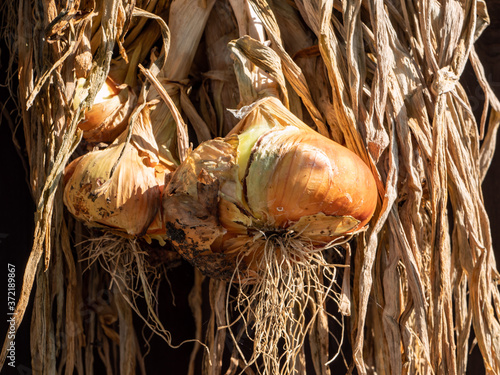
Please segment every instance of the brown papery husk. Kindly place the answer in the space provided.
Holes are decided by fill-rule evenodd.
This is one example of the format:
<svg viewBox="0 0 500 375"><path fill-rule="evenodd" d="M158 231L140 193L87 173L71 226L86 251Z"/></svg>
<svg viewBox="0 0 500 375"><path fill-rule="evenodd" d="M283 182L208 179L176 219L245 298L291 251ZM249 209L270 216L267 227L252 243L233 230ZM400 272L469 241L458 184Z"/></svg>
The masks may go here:
<svg viewBox="0 0 500 375"><path fill-rule="evenodd" d="M205 121L210 128L211 133L216 136L225 136L234 126L238 121L226 108L236 108L239 101L239 95L238 88L229 51L226 46L230 41L238 36L237 27L228 1L217 1L213 8L204 31L205 46L209 71L203 73L204 81L199 94L202 108L207 108L202 111ZM212 96L207 95L211 90Z"/></svg>
<svg viewBox="0 0 500 375"><path fill-rule="evenodd" d="M157 205L160 201L161 193L155 174L154 168L148 167L144 164L136 149L131 145L126 145L123 158L110 179L109 176L122 150L121 145L113 145L106 149L92 152L75 161L76 165L72 175L68 180L65 190L65 203L71 213L89 225L103 225L122 230L131 235L141 235L145 233L157 212Z"/></svg>
<svg viewBox="0 0 500 375"><path fill-rule="evenodd" d="M84 119L77 125L83 132L83 137L87 142L96 143L102 142L109 143L113 142L127 127L129 118L137 102L137 98L131 87L126 85L120 86L108 77L105 83L98 94L98 100L95 101L90 110L86 111ZM102 90L104 97L99 98Z"/></svg>
<svg viewBox="0 0 500 375"><path fill-rule="evenodd" d="M64 199L65 205L74 216L91 226L102 226L116 229L133 236L143 236L154 221L154 226L151 231L161 230L162 226L157 217L160 205L165 173L170 173L168 166L160 164L158 148L152 133L149 115L149 109L147 105L140 113L136 121L133 125L133 132L130 143L126 142L125 133L114 143L103 150L94 151L86 154L72 162L67 168L67 172Z"/></svg>
<svg viewBox="0 0 500 375"><path fill-rule="evenodd" d="M192 112L192 105L186 95L182 96L185 101L181 101L179 85L174 83L186 80L207 20L215 1L200 2L196 0L176 1L172 3L169 12L170 47L166 63L158 74L158 79L176 107L179 115L183 112L181 102L187 108L186 113ZM189 146L188 140L174 134L187 133L187 127L184 121L180 121L180 116L174 116L168 105L162 101L155 109L151 115L155 136L158 141L160 153L163 158L175 162L182 161ZM195 130L201 139L208 139L211 135L202 120L194 123L201 125ZM160 98L160 93L153 87L149 94L148 101ZM198 119L200 115L194 114Z"/></svg>

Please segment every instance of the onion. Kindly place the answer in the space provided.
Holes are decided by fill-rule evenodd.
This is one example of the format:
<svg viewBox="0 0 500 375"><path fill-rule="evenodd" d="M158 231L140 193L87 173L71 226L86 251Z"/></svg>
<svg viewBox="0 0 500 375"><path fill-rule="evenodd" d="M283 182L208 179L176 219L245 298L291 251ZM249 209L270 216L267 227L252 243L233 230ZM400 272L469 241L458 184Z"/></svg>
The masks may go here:
<svg viewBox="0 0 500 375"><path fill-rule="evenodd" d="M125 144L126 133L122 134L116 141L105 149L88 153L75 160L66 167L65 176L64 202L69 211L76 217L91 226L111 228L131 235L142 236L149 230L153 233L160 233L163 226L157 215L161 204L161 195L164 183L165 173L170 172L168 168L160 163L157 156L158 150L152 134L148 106L140 114L134 126L133 134L130 143ZM117 165L118 158L123 151L122 157Z"/></svg>
<svg viewBox="0 0 500 375"><path fill-rule="evenodd" d="M104 142L108 143L113 141L127 128L128 120L137 100L136 96L128 84L119 85L108 77L98 93L90 110L86 111L84 119L78 125L83 132L83 137L89 142L95 143Z"/></svg>
<svg viewBox="0 0 500 375"><path fill-rule="evenodd" d="M254 105L246 116L226 138L206 141L194 150L175 172L166 188L163 200L164 216L169 237L180 253L208 276L225 279L231 278L237 268L241 280L253 277L259 273L260 259L271 238L280 239L282 244L293 238L310 251L363 229L373 215L377 200L376 184L370 170L360 158L346 148L316 133L292 114L276 98L266 98Z"/></svg>

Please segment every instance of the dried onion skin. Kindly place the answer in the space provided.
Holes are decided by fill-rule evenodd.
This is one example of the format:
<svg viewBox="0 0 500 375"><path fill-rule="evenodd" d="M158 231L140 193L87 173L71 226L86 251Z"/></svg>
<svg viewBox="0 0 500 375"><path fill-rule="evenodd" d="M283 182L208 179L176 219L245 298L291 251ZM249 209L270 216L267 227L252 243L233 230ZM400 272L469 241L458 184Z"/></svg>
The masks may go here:
<svg viewBox="0 0 500 375"><path fill-rule="evenodd" d="M144 234L156 215L161 199L161 191L156 178L154 169L144 165L143 160L135 147L129 144L126 148L122 159L116 168L111 178L108 177L121 151L121 145L112 145L107 149L91 152L74 161L75 165L68 165L67 170L73 173L67 178L64 194L64 202L69 211L78 219L92 226L104 226L126 232L131 235L139 235Z"/></svg>
<svg viewBox="0 0 500 375"><path fill-rule="evenodd" d="M108 77L98 94L91 108L85 112L85 116L78 126L83 132L83 136L86 141L92 143L97 143L102 142L109 143L114 141L127 127L129 118L138 99L130 86L124 85L119 85Z"/></svg>
<svg viewBox="0 0 500 375"><path fill-rule="evenodd" d="M113 144L102 150L90 152L76 159L65 168L65 179L64 202L69 211L78 219L91 226L111 228L129 235L141 236L149 232L153 234L160 234L164 232L164 228L161 218L157 216L161 211L161 198L166 174L171 173L169 167L161 163L158 157L159 151L151 129L151 124L149 114L150 109L147 105L139 114L133 126L133 130L130 142L126 143L127 132L122 133Z"/></svg>

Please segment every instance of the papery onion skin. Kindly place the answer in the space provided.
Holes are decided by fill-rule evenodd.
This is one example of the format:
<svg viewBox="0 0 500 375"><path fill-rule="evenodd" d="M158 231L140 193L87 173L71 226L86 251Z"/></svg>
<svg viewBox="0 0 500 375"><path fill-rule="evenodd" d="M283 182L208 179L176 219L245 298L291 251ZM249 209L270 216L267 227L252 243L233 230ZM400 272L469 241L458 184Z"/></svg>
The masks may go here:
<svg viewBox="0 0 500 375"><path fill-rule="evenodd" d="M83 132L83 136L87 142L95 143L104 142L109 143L115 140L126 128L128 124L128 120L137 100L136 96L130 87L122 87L117 84L108 77L99 92L91 108L85 113L85 117L78 125Z"/></svg>
<svg viewBox="0 0 500 375"><path fill-rule="evenodd" d="M104 226L138 236L144 234L155 217L161 202L161 189L154 169L145 165L135 146L127 145L122 159L110 179L110 173L120 153L122 144L109 146L107 149L91 152L77 159L66 167L67 174L64 195L64 202L69 211L77 218L93 226Z"/></svg>
<svg viewBox="0 0 500 375"><path fill-rule="evenodd" d="M218 216L219 197L221 184L234 185L233 177L237 172L235 138L225 140L219 139L210 140L203 143L188 155L186 159L172 175L169 182L165 187L163 198L163 219L170 240L178 252L206 275L210 277L223 278L230 278L235 268L234 259L218 252L212 251L218 240L222 238L227 231L220 223Z"/></svg>

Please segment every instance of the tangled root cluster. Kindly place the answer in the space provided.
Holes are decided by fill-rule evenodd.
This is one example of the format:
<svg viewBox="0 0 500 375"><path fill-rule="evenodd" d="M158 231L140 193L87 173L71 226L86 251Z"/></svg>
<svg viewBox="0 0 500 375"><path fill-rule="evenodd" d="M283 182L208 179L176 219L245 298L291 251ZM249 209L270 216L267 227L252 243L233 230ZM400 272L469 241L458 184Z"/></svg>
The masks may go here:
<svg viewBox="0 0 500 375"><path fill-rule="evenodd" d="M160 282L166 275L166 266L171 267L178 257L173 251L162 250L163 258L168 257L167 261L158 258L153 251L143 249L143 244L137 239L118 236L108 231L99 236L90 238L82 248L81 261L86 263L87 268L91 268L96 262L109 276L111 280L109 287L115 286L127 303L152 331L160 336L170 343L171 339L170 334L164 327L157 314L157 295ZM146 316L138 306L138 300L144 300L147 308Z"/></svg>
<svg viewBox="0 0 500 375"><path fill-rule="evenodd" d="M338 304L341 298L337 282L339 265L330 264L325 258L325 253L348 240L343 237L321 247L314 246L310 240L290 231L260 232L252 240L262 245L255 258L250 262L255 273L254 277L245 280L239 279L239 271L235 272L231 284L238 290L234 301L229 301L229 292L227 295L226 308L233 306L236 311L235 319L228 323L231 335L241 357L245 358L243 351L238 347L236 335L230 328L240 319L244 321L245 335L253 341L253 350L250 358L244 360L246 368L254 365L259 374L295 374L301 367L297 364L303 360L304 346L307 335L316 326L319 315L328 315L325 309L327 300L331 299ZM225 315L230 319L231 314L228 310Z"/></svg>

